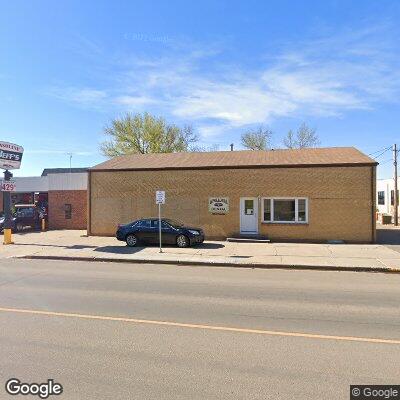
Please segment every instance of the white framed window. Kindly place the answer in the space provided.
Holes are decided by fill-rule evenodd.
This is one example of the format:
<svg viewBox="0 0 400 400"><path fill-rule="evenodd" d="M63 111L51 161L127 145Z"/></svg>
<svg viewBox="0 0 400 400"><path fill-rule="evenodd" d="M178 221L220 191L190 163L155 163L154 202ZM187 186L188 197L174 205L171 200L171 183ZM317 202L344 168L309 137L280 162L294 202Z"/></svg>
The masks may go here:
<svg viewBox="0 0 400 400"><path fill-rule="evenodd" d="M308 223L308 198L278 197L272 198L262 198L262 222L269 223Z"/></svg>

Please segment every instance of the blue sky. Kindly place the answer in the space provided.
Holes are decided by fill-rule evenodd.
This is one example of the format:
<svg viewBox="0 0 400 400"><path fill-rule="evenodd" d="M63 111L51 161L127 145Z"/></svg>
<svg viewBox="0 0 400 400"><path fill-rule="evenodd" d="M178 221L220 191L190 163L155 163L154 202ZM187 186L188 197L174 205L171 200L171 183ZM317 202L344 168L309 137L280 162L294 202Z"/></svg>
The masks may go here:
<svg viewBox="0 0 400 400"><path fill-rule="evenodd" d="M149 111L179 125L192 124L205 146L216 145L223 151L233 142L239 150L241 133L260 124L268 125L274 132L273 145L280 148L286 132L305 122L317 129L322 146L355 146L368 154L400 141L400 44L399 37L400 1L250 1L56 1L14 1L0 1L0 140L14 142L26 148L22 166L15 176L39 175L44 167L68 167L70 151L73 166L90 166L104 160L98 146L105 138L101 132L111 118L130 112ZM390 151L377 159L383 163L378 169L379 178L391 177Z"/></svg>

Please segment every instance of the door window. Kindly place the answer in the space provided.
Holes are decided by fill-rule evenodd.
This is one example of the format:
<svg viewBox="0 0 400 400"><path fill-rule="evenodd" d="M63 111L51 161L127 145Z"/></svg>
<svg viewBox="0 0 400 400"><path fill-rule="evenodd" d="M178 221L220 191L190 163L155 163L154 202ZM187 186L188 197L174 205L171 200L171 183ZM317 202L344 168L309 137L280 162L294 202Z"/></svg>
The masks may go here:
<svg viewBox="0 0 400 400"><path fill-rule="evenodd" d="M252 200L248 199L244 201L244 211L245 215L254 215L254 200Z"/></svg>

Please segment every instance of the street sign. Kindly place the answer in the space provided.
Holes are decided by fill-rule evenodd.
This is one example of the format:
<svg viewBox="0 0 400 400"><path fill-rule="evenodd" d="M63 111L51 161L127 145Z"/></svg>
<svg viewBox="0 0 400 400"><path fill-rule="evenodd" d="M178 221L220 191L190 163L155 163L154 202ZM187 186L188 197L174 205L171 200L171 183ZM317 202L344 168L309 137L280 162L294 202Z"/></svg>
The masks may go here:
<svg viewBox="0 0 400 400"><path fill-rule="evenodd" d="M158 204L159 218L158 224L159 232L159 252L162 253L162 239L161 234L162 236L161 223L161 204L165 204L165 191L156 191L156 204Z"/></svg>
<svg viewBox="0 0 400 400"><path fill-rule="evenodd" d="M165 191L156 191L156 204L165 204Z"/></svg>
<svg viewBox="0 0 400 400"><path fill-rule="evenodd" d="M16 182L15 180L11 180L7 181L3 180L2 182L1 180L1 191L6 192L15 192L16 190Z"/></svg>
<svg viewBox="0 0 400 400"><path fill-rule="evenodd" d="M0 142L0 168L7 170L14 169L19 169L21 163L23 152L24 151L23 147L18 145L6 142Z"/></svg>

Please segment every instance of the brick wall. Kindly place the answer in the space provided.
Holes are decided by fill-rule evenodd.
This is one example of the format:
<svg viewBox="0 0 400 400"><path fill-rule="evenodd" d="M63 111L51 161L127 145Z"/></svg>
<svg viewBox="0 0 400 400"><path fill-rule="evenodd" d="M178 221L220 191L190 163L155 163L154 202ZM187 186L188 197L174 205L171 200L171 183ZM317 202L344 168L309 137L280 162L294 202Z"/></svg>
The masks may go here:
<svg viewBox="0 0 400 400"><path fill-rule="evenodd" d="M271 168L253 169L180 170L170 171L135 171L91 172L91 220L90 233L96 235L114 235L117 223L124 223L140 218L157 216L157 207L155 203L155 190L166 190L166 204L163 208L163 216L182 220L188 224L203 227L208 238L221 239L238 233L240 229L240 197L307 197L309 201L309 224L267 224L259 222L259 231L274 240L299 240L320 241L340 239L352 242L372 242L374 234L373 210L375 206L374 179L374 166L354 167ZM208 210L208 199L211 195L229 197L230 212L225 215L211 215ZM259 207L259 217L261 217L261 207Z"/></svg>
<svg viewBox="0 0 400 400"><path fill-rule="evenodd" d="M62 190L58 191L48 191L49 215L49 229L86 229L87 225L87 190ZM71 204L72 208L71 219L65 219L65 204Z"/></svg>

